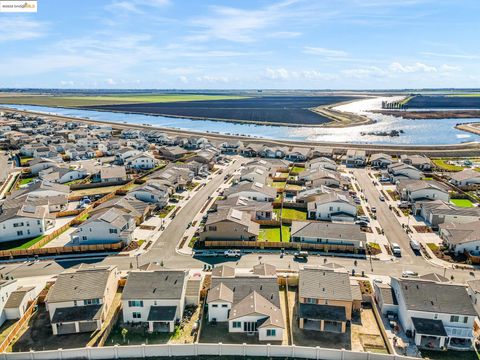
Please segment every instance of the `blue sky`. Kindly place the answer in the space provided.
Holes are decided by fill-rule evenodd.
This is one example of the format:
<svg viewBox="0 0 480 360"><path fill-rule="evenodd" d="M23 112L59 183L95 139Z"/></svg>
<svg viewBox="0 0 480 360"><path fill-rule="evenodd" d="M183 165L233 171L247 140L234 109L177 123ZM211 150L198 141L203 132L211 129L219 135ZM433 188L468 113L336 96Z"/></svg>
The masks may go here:
<svg viewBox="0 0 480 360"><path fill-rule="evenodd" d="M480 87L480 20L480 0L296 0L275 1L147 0L76 1L54 0L38 0L38 14L0 13L0 87L119 88L239 89L243 88L368 89L441 87Z"/></svg>

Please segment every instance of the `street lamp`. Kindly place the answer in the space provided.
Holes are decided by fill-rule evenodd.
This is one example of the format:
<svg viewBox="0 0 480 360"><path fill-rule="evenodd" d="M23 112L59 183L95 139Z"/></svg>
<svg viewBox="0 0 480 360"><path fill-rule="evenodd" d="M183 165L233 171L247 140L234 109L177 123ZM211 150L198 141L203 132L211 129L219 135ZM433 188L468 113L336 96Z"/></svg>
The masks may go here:
<svg viewBox="0 0 480 360"><path fill-rule="evenodd" d="M139 258L140 254L137 254L135 255L136 259L136 267L138 270L139 266Z"/></svg>

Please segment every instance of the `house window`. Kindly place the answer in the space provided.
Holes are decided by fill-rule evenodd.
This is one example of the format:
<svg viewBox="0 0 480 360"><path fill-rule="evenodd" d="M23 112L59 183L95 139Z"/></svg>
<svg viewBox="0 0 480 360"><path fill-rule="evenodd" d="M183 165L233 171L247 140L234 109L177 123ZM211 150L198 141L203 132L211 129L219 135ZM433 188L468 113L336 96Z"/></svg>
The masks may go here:
<svg viewBox="0 0 480 360"><path fill-rule="evenodd" d="M217 227L215 226L209 226L208 229L210 231L216 231L217 229Z"/></svg>
<svg viewBox="0 0 480 360"><path fill-rule="evenodd" d="M143 301L141 300L131 300L129 301L128 302L128 306L131 307L143 307Z"/></svg>
<svg viewBox="0 0 480 360"><path fill-rule="evenodd" d="M465 316L463 320L464 323L467 323L468 321L468 316Z"/></svg>
<svg viewBox="0 0 480 360"><path fill-rule="evenodd" d="M100 303L100 299L96 298L97 299L88 299L84 300L84 305L99 305Z"/></svg>
<svg viewBox="0 0 480 360"><path fill-rule="evenodd" d="M20 227L24 225L24 223L22 222L18 223L14 223L13 226L14 227Z"/></svg>
<svg viewBox="0 0 480 360"><path fill-rule="evenodd" d="M438 319L438 314L434 314L434 319Z"/></svg>
<svg viewBox="0 0 480 360"><path fill-rule="evenodd" d="M276 330L274 329L267 329L266 335L267 337L271 337L276 336Z"/></svg>
<svg viewBox="0 0 480 360"><path fill-rule="evenodd" d="M117 229L109 229L110 234L116 234L117 233Z"/></svg>
<svg viewBox="0 0 480 360"><path fill-rule="evenodd" d="M453 315L450 317L450 322L459 322L459 316Z"/></svg>
<svg viewBox="0 0 480 360"><path fill-rule="evenodd" d="M218 306L218 304L212 304L212 308L217 308Z"/></svg>
<svg viewBox="0 0 480 360"><path fill-rule="evenodd" d="M17 236L23 236L23 231L17 231Z"/></svg>
<svg viewBox="0 0 480 360"><path fill-rule="evenodd" d="M235 321L232 323L232 327L235 328L241 328L241 322L237 321Z"/></svg>
<svg viewBox="0 0 480 360"><path fill-rule="evenodd" d="M141 319L141 313L139 312L133 312L132 315L133 318L136 319Z"/></svg>
<svg viewBox="0 0 480 360"><path fill-rule="evenodd" d="M229 306L226 304L222 304L222 308L226 308Z"/></svg>
<svg viewBox="0 0 480 360"><path fill-rule="evenodd" d="M317 302L315 298L305 298L305 303L310 304L316 304Z"/></svg>

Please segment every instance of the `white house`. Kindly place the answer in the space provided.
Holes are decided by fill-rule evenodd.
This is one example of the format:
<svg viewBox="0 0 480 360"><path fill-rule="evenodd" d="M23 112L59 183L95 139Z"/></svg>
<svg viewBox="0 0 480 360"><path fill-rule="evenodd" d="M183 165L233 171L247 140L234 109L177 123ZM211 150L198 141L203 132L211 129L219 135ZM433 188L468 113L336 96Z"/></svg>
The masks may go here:
<svg viewBox="0 0 480 360"><path fill-rule="evenodd" d="M142 152L138 150L133 148L124 147L115 152L115 155L116 161L122 164L129 158L140 154Z"/></svg>
<svg viewBox="0 0 480 360"><path fill-rule="evenodd" d="M20 287L18 288L10 294L4 308L6 320L12 320L19 319L23 316L29 305L35 298L39 294L35 287L31 286L29 287Z"/></svg>
<svg viewBox="0 0 480 360"><path fill-rule="evenodd" d="M29 164L30 171L32 175L36 175L41 171L54 166L58 165L58 162L52 159L38 158L30 161Z"/></svg>
<svg viewBox="0 0 480 360"><path fill-rule="evenodd" d="M62 184L73 181L83 179L88 175L86 169L82 168L70 168L53 166L46 169L40 171L38 175L40 179L58 183Z"/></svg>
<svg viewBox="0 0 480 360"><path fill-rule="evenodd" d="M114 299L118 286L119 274L116 266L112 266L94 267L86 265L82 265L78 270L68 270L58 275L57 279L49 291L46 298L46 306L50 319L53 334L56 335L96 331L100 330Z"/></svg>
<svg viewBox="0 0 480 360"><path fill-rule="evenodd" d="M371 155L370 159L370 163L372 167L385 168L393 163L392 157L390 155L382 153L376 153Z"/></svg>
<svg viewBox="0 0 480 360"><path fill-rule="evenodd" d="M316 197L316 199L307 203L307 209L309 218L319 220L342 221L353 221L357 214L357 207L347 195L336 192L322 194Z"/></svg>
<svg viewBox="0 0 480 360"><path fill-rule="evenodd" d="M173 332L175 324L181 321L185 307L185 296L188 271L166 270L159 271L134 271L129 274L122 296L122 301L123 321L127 323L143 323L148 324L148 332Z"/></svg>
<svg viewBox="0 0 480 360"><path fill-rule="evenodd" d="M5 308L6 303L7 305L8 300L11 295L17 288L17 280L2 280L4 279L0 280L0 327L7 319Z"/></svg>
<svg viewBox="0 0 480 360"><path fill-rule="evenodd" d="M280 302L276 272L271 270L272 266L267 268L256 267L252 273L236 274L235 269L226 265L222 265L212 270L211 286L207 296L208 322L228 322L228 332L233 333L248 333L257 334L259 341L282 341L285 328Z"/></svg>
<svg viewBox="0 0 480 360"><path fill-rule="evenodd" d="M309 188L324 186L333 187L339 187L341 183L340 175L338 172L329 170L319 167L307 170L305 170L299 174L299 180L305 181L305 185Z"/></svg>
<svg viewBox="0 0 480 360"><path fill-rule="evenodd" d="M145 202L154 204L158 207L162 208L167 205L169 198L169 188L157 181L153 180L148 180L145 184L138 187L128 192L128 194L134 197L138 200Z"/></svg>
<svg viewBox="0 0 480 360"><path fill-rule="evenodd" d="M324 157L320 157L311 160L307 162L306 167L309 169L313 170L319 168L327 169L328 170L335 171L337 170L337 166L336 162L329 158Z"/></svg>
<svg viewBox="0 0 480 360"><path fill-rule="evenodd" d="M439 234L445 244L448 248L456 253L461 254L465 252L475 252L478 254L480 250L480 220L468 223L444 223L439 225Z"/></svg>
<svg viewBox="0 0 480 360"><path fill-rule="evenodd" d="M145 152L133 156L126 159L125 160L125 165L129 168L141 170L149 170L154 168L157 166L158 162L153 156Z"/></svg>
<svg viewBox="0 0 480 360"><path fill-rule="evenodd" d="M459 172L453 173L451 176L450 182L454 185L459 187L470 186L480 185L480 172L470 169L466 169Z"/></svg>
<svg viewBox="0 0 480 360"><path fill-rule="evenodd" d="M106 183L119 182L127 180L127 176L125 167L123 166L106 166L108 167L103 167L100 169L99 176L100 181Z"/></svg>
<svg viewBox="0 0 480 360"><path fill-rule="evenodd" d="M364 166L366 162L366 153L364 150L350 149L348 149L346 155L346 165L349 166L359 167L360 166Z"/></svg>
<svg viewBox="0 0 480 360"><path fill-rule="evenodd" d="M398 194L399 193L402 200L409 201L413 203L417 201L424 201L439 200L443 201L448 202L450 198L449 193L441 184L435 181L410 180L403 180L396 184Z"/></svg>
<svg viewBox="0 0 480 360"><path fill-rule="evenodd" d="M467 292L478 315L479 313L480 315L480 279L475 279L477 280L473 280L467 281L468 288L467 286Z"/></svg>
<svg viewBox="0 0 480 360"><path fill-rule="evenodd" d="M277 193L276 189L263 184L257 182L253 183L248 181L243 181L238 184L231 187L225 190L224 195L228 198L232 197L241 196L247 198L251 200L268 202L272 202L275 198Z"/></svg>
<svg viewBox="0 0 480 360"><path fill-rule="evenodd" d="M71 240L70 245L82 245L103 244L124 242L124 244L128 245L132 239L132 234L136 226L135 223L135 217L116 208L112 208L106 211L95 214L85 222L78 226L76 230L70 234Z"/></svg>
<svg viewBox="0 0 480 360"><path fill-rule="evenodd" d="M416 168L410 165L402 163L394 163L387 166L387 170L394 183L403 179L418 180L422 179L424 176L423 172Z"/></svg>
<svg viewBox="0 0 480 360"><path fill-rule="evenodd" d="M242 170L241 174L240 175L240 181L249 181L254 183L258 183L265 184L268 177L269 173L267 168L262 166L257 166L253 167L248 167Z"/></svg>
<svg viewBox="0 0 480 360"><path fill-rule="evenodd" d="M432 164L430 160L427 156L421 155L407 155L403 154L405 155L401 155L401 160L403 163L411 165L423 171L427 171L431 170L432 166Z"/></svg>
<svg viewBox="0 0 480 360"><path fill-rule="evenodd" d="M54 224L54 219L48 216L48 210L42 206L38 206L20 201L19 201L18 205L6 208L2 207L0 215L0 242L6 242L34 238L41 235L50 227Z"/></svg>
<svg viewBox="0 0 480 360"><path fill-rule="evenodd" d="M438 350L443 348L461 350L467 350L472 348L474 338L473 329L475 319L477 315L465 286L420 279L391 278L391 286L398 304L390 307L392 311L397 313L400 324L405 331L411 332L416 345L420 348Z"/></svg>
<svg viewBox="0 0 480 360"><path fill-rule="evenodd" d="M471 207L469 208L456 206L451 203L438 200L432 201L418 201L413 204L412 208L413 214L421 216L425 221L428 224L434 228L437 228L440 224L447 223L468 223L476 221L480 221L480 207Z"/></svg>

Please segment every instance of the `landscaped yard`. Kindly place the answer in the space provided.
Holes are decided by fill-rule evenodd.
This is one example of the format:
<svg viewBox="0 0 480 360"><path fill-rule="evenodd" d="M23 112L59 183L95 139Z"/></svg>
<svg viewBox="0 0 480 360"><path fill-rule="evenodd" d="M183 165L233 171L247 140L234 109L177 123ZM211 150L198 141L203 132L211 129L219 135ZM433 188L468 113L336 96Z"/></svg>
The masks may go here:
<svg viewBox="0 0 480 360"><path fill-rule="evenodd" d="M258 241L276 242L280 242L282 240L282 242L289 242L290 240L290 227L286 225L282 226L282 238L281 240L280 237L280 227L265 227L260 229L259 238L258 236Z"/></svg>
<svg viewBox="0 0 480 360"><path fill-rule="evenodd" d="M286 183L286 182L285 182L276 181L272 182L272 187L279 189L283 189L285 187Z"/></svg>
<svg viewBox="0 0 480 360"><path fill-rule="evenodd" d="M304 167L294 166L291 171L291 174L297 174L302 172L306 169Z"/></svg>
<svg viewBox="0 0 480 360"><path fill-rule="evenodd" d="M468 199L451 199L450 201L455 205L461 207L466 207L464 208L472 207L474 206L472 202Z"/></svg>
<svg viewBox="0 0 480 360"><path fill-rule="evenodd" d="M19 182L19 186L26 185L33 181L34 178L33 177L30 177L26 178L22 178Z"/></svg>
<svg viewBox="0 0 480 360"><path fill-rule="evenodd" d="M168 205L161 209L158 215L161 218L165 218L175 207L175 205Z"/></svg>
<svg viewBox="0 0 480 360"><path fill-rule="evenodd" d="M303 188L299 185L291 184L287 184L285 188L285 190L296 191L301 191L302 189Z"/></svg>
<svg viewBox="0 0 480 360"><path fill-rule="evenodd" d="M463 170L463 167L447 163L447 160L441 159L433 159L432 161L438 168L449 171L453 171L457 172Z"/></svg>
<svg viewBox="0 0 480 360"><path fill-rule="evenodd" d="M307 214L306 212L299 210L295 209L283 208L282 214L282 218L296 220L306 220ZM277 215L279 218L281 209L274 209L274 211Z"/></svg>

